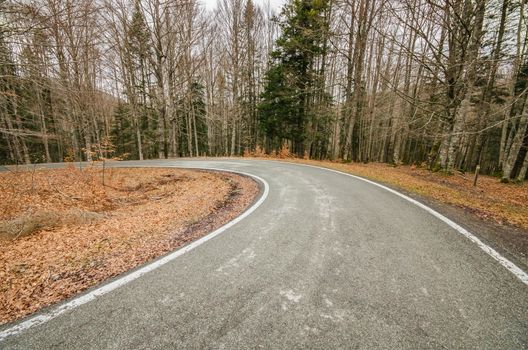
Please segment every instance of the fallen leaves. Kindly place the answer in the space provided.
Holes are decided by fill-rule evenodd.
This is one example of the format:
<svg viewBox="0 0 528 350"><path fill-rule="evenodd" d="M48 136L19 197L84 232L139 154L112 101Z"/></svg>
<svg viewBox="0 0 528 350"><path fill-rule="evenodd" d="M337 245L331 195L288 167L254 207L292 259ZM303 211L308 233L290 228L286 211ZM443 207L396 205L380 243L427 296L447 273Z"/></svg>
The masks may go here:
<svg viewBox="0 0 528 350"><path fill-rule="evenodd" d="M115 276L199 237L237 216L251 203L258 192L258 187L254 181L242 176L221 173L173 169L106 169L105 180L106 187L102 185L100 169L91 168L80 170L71 167L65 169L4 173L0 174L0 225L22 218L30 218L46 213L45 218L53 217L51 224L39 223L34 231L18 239L0 241L0 324L14 320L77 293L110 277ZM93 213L98 218L83 220L82 213Z"/></svg>

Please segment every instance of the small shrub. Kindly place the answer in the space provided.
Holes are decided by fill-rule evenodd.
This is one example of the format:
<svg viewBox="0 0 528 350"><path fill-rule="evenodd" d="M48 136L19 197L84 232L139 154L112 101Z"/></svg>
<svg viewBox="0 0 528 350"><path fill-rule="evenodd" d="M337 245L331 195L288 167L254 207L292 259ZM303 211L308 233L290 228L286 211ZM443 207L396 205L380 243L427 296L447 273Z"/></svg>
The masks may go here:
<svg viewBox="0 0 528 350"><path fill-rule="evenodd" d="M76 158L73 148L68 148L65 156L64 157L64 162L69 163L74 162Z"/></svg>
<svg viewBox="0 0 528 350"><path fill-rule="evenodd" d="M277 157L281 159L290 158L292 157L287 142L284 142L281 148L277 153Z"/></svg>
<svg viewBox="0 0 528 350"><path fill-rule="evenodd" d="M243 155L245 157L250 157L263 158L268 157L264 150L262 149L260 145L257 145L254 151L252 151L248 148L245 149Z"/></svg>
<svg viewBox="0 0 528 350"><path fill-rule="evenodd" d="M265 152L261 147L260 145L257 145L253 154L254 157L265 157L267 156Z"/></svg>

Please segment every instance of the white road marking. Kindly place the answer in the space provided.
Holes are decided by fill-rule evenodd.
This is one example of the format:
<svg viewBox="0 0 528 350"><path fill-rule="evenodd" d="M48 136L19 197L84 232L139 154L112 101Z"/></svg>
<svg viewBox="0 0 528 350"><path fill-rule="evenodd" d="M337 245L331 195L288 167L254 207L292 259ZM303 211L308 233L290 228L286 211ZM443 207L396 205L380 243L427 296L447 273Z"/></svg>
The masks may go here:
<svg viewBox="0 0 528 350"><path fill-rule="evenodd" d="M322 169L351 177L368 183L383 189L392 193L412 203L428 212L442 221L477 245L477 246L494 259L518 278L526 285L528 285L528 274L512 262L503 256L494 249L484 243L477 237L467 230L435 210L420 202L391 188L361 177L340 171L328 168L318 166L288 162L282 162L292 164L320 169ZM280 163L281 161L273 161Z"/></svg>
<svg viewBox="0 0 528 350"><path fill-rule="evenodd" d="M44 323L66 312L95 299L114 290L171 261L215 237L242 220L248 216L258 208L265 200L269 193L269 185L266 181L259 177L248 173L224 169L200 167L180 167L190 169L198 169L222 171L236 173L248 176L259 180L264 186L263 194L257 202L241 215L230 222L209 234L170 254L114 281L83 295L40 315L34 316L14 326L0 332L0 342L9 337L20 333L30 328ZM368 183L390 192L412 203L425 210L445 223L476 244L480 248L512 273L525 284L528 285L528 274L495 250L484 243L474 235L456 223L429 207L410 197L388 187L367 179L340 171L322 167L297 163L274 161L270 162L286 163L320 169L348 176ZM176 166L158 166L161 167L172 167L181 168ZM328 315L320 315L325 317Z"/></svg>
<svg viewBox="0 0 528 350"><path fill-rule="evenodd" d="M11 336L16 335L30 328L47 322L66 312L91 301L116 289L162 266L197 247L222 233L236 224L254 212L266 199L269 193L269 184L263 179L257 176L243 172L231 170L212 168L192 168L197 169L211 170L235 173L251 177L258 180L264 185L264 189L260 198L248 209L238 217L221 227L207 235L174 252L167 255L162 258L144 266L139 269L98 288L86 294L82 295L51 310L42 314L34 316L12 327L6 329L0 332L0 342ZM175 166L160 166L163 167L177 167ZM188 166L184 168L190 169Z"/></svg>

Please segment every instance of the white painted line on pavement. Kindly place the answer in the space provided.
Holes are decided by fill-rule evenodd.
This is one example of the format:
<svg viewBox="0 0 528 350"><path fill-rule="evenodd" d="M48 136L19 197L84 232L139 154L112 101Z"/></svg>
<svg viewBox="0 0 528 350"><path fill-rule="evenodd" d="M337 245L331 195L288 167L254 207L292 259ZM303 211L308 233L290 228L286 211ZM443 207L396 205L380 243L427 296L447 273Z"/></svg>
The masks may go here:
<svg viewBox="0 0 528 350"><path fill-rule="evenodd" d="M528 285L528 274L509 260L496 251L496 250L482 242L479 238L467 230L435 210L408 196L388 187L362 177L336 170L328 168L306 164L283 161L274 161L280 163L286 163L321 169L349 176L376 186L390 192L408 201L425 210L445 223L463 235L475 244L518 278L525 284Z"/></svg>
<svg viewBox="0 0 528 350"><path fill-rule="evenodd" d="M236 224L254 212L266 199L269 193L269 184L263 179L258 176L238 171L214 168L194 167L192 169L212 170L240 174L256 179L264 185L264 189L260 198L252 206L239 216L228 223L207 235L173 252L126 275L96 289L86 294L82 295L51 310L42 314L34 316L12 327L6 329L0 332L0 342L11 336L18 334L34 326L40 325L66 312L91 301L120 287L162 266L199 246L209 240L215 237ZM159 166L162 167L176 167L174 166ZM188 166L181 169L190 169Z"/></svg>

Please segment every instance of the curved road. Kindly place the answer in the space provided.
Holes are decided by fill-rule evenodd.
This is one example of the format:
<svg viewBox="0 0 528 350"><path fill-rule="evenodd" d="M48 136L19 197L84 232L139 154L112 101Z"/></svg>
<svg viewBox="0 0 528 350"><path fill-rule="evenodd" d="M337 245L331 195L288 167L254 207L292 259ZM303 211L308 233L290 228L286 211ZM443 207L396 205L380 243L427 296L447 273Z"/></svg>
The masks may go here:
<svg viewBox="0 0 528 350"><path fill-rule="evenodd" d="M165 166L219 168L251 173L269 182L269 196L252 214L219 235L181 256L125 285L46 322L7 338L0 345L2 349L42 349L46 348L81 349L128 349L217 348L222 349L371 348L446 348L517 349L528 348L528 286L473 243L446 224L415 205L385 190L348 176L320 169L278 162L234 160L224 161L179 161L120 162L118 166Z"/></svg>

